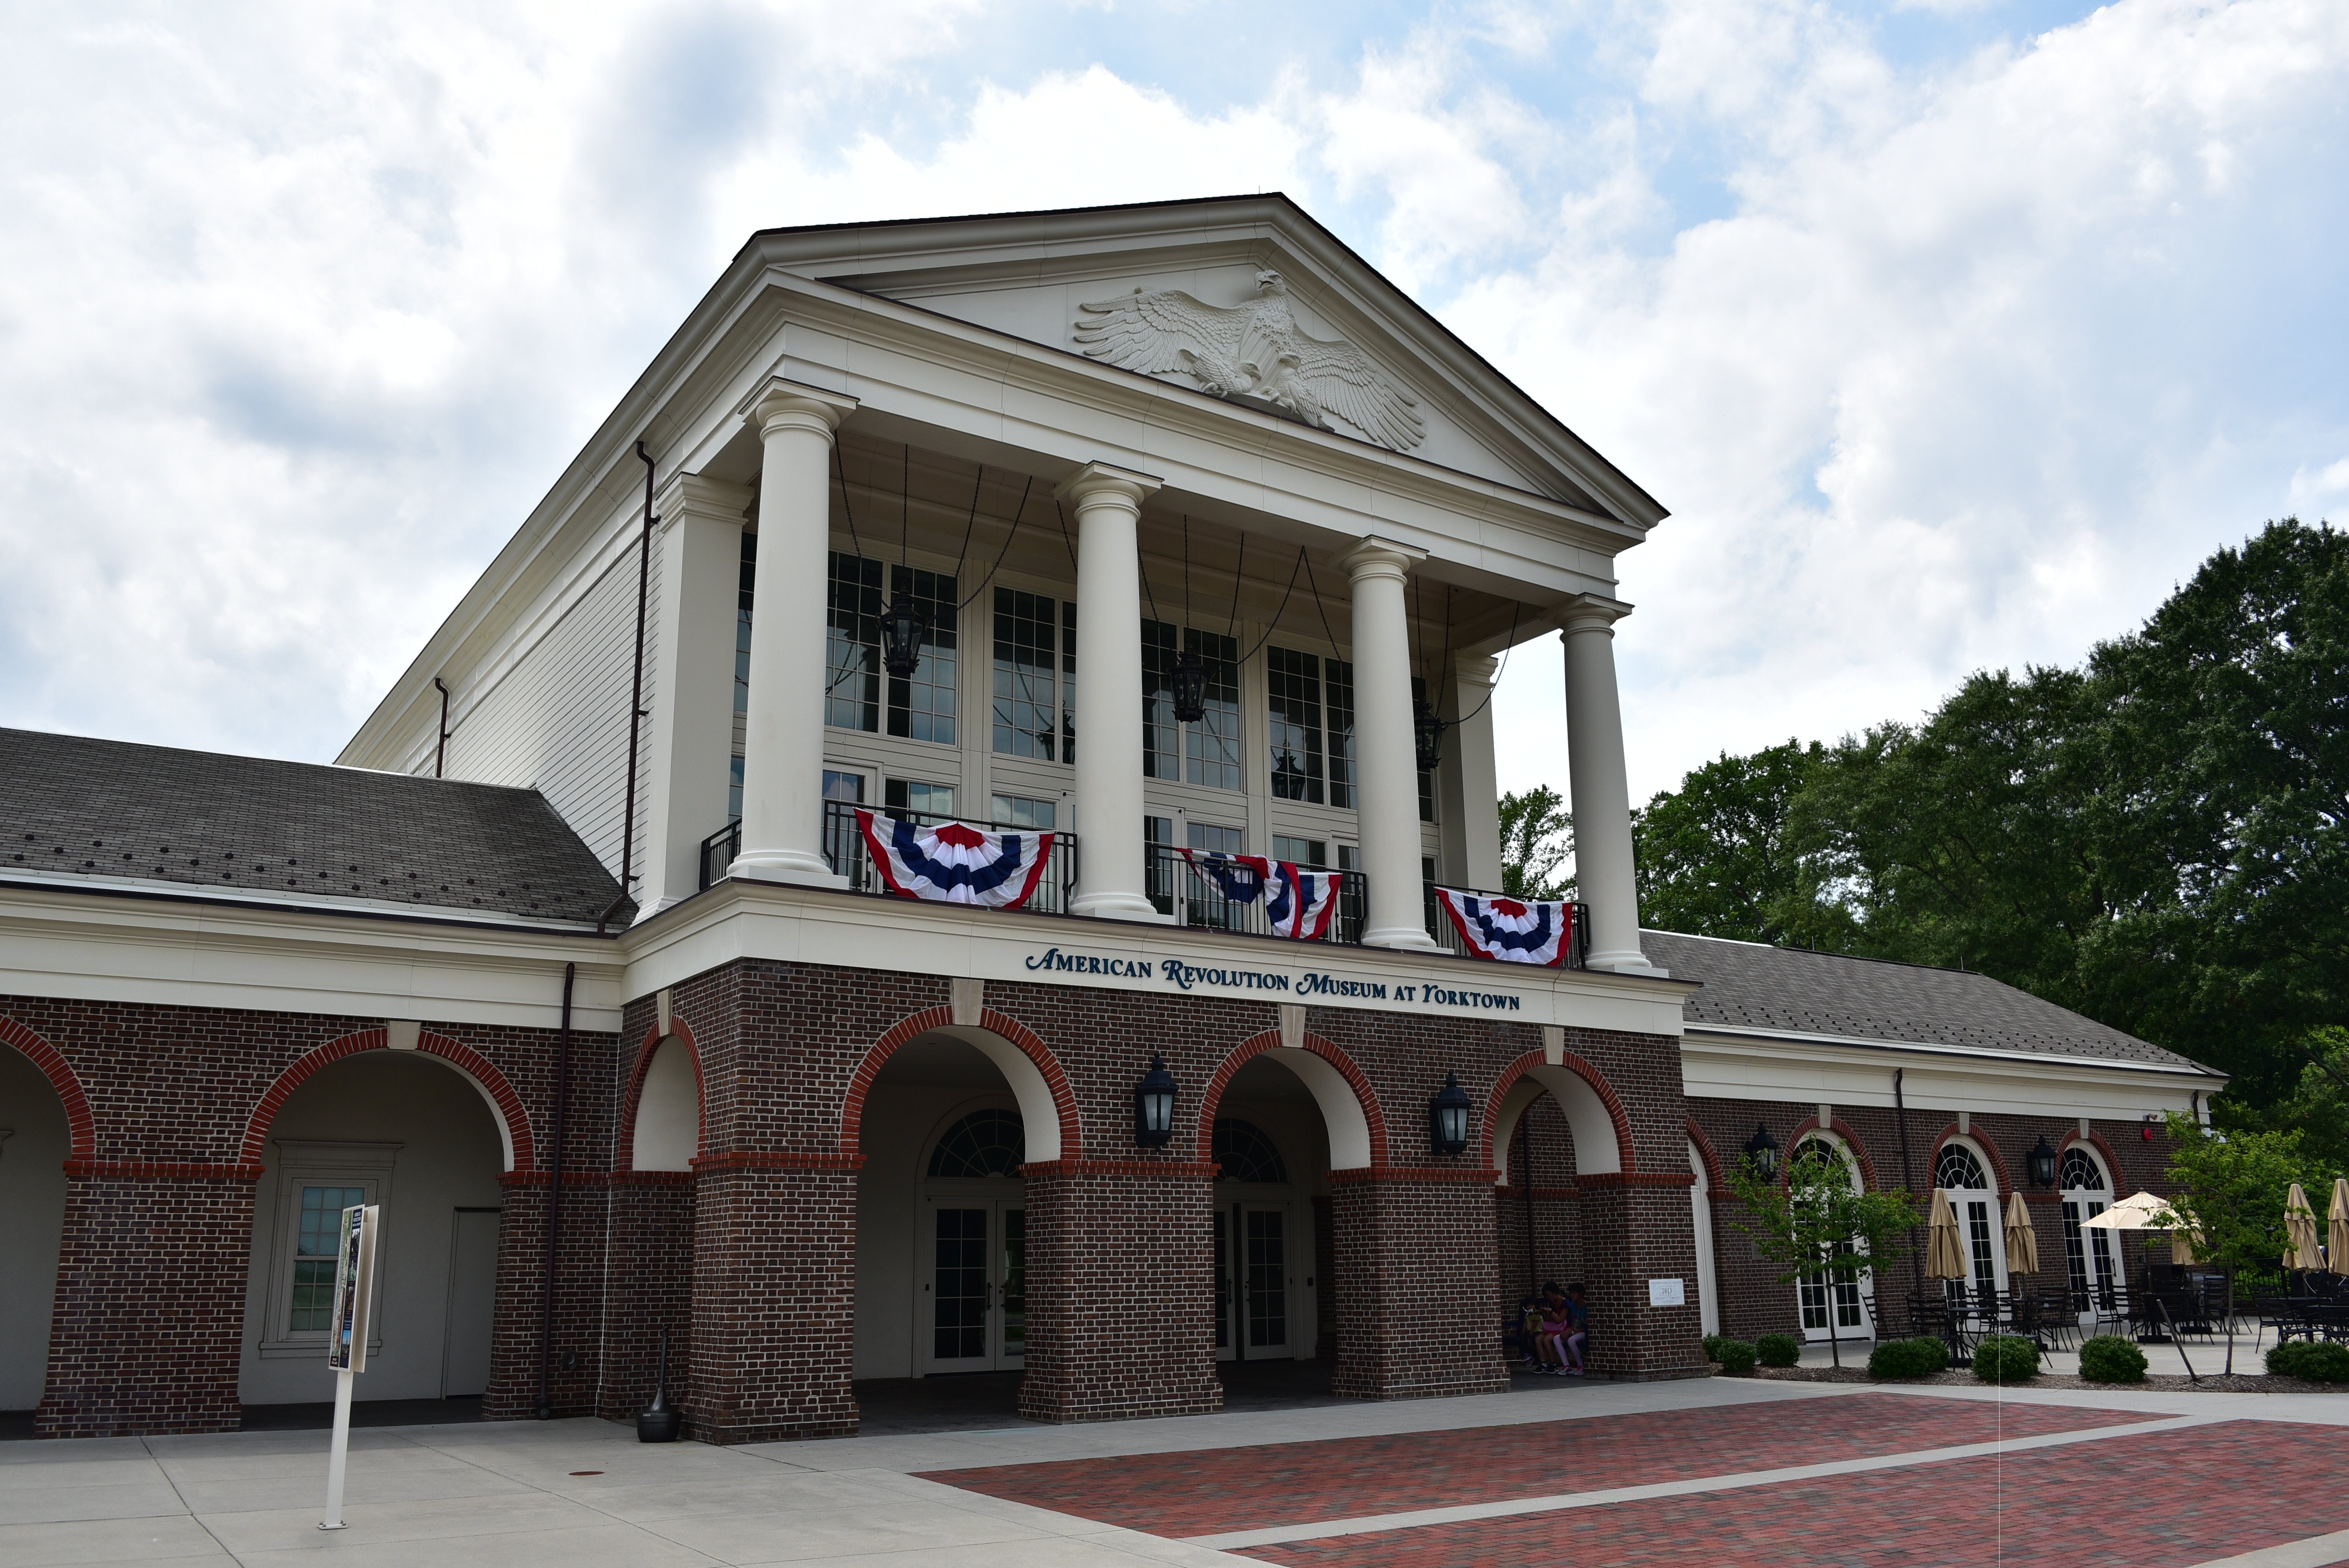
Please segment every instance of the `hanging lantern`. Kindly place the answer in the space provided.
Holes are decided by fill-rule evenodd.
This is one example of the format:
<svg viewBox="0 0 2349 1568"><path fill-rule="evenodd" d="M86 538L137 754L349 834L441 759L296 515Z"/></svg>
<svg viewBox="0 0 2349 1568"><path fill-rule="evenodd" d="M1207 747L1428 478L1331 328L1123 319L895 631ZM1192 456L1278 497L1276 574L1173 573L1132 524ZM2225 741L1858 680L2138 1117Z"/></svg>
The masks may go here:
<svg viewBox="0 0 2349 1568"><path fill-rule="evenodd" d="M1432 1100L1429 1109L1431 1146L1434 1152L1444 1155L1458 1155L1467 1149L1474 1107L1469 1098L1457 1081L1456 1075L1448 1072L1444 1086Z"/></svg>
<svg viewBox="0 0 2349 1568"><path fill-rule="evenodd" d="M1758 1122L1755 1134L1744 1147L1744 1152L1751 1160L1764 1181L1775 1181L1777 1173L1780 1146Z"/></svg>
<svg viewBox="0 0 2349 1568"><path fill-rule="evenodd" d="M909 594L900 589L880 618L885 665L891 678L908 679L914 675L921 661L923 642L927 630L926 619L914 604Z"/></svg>
<svg viewBox="0 0 2349 1568"><path fill-rule="evenodd" d="M1172 677L1174 718L1181 723L1196 723L1204 719L1206 708L1206 676L1201 657L1195 651L1185 651L1176 659Z"/></svg>
<svg viewBox="0 0 2349 1568"><path fill-rule="evenodd" d="M1177 1085L1160 1056L1154 1054L1149 1068L1134 1090L1134 1138L1137 1145L1144 1148L1162 1147L1171 1141Z"/></svg>
<svg viewBox="0 0 2349 1568"><path fill-rule="evenodd" d="M2030 1180L2033 1186L2041 1189L2053 1188L2056 1182L2057 1153L2048 1143L2043 1133L2025 1157Z"/></svg>
<svg viewBox="0 0 2349 1568"><path fill-rule="evenodd" d="M1446 726L1425 702L1414 700L1413 727L1417 765L1420 770L1432 772L1439 766L1443 735Z"/></svg>

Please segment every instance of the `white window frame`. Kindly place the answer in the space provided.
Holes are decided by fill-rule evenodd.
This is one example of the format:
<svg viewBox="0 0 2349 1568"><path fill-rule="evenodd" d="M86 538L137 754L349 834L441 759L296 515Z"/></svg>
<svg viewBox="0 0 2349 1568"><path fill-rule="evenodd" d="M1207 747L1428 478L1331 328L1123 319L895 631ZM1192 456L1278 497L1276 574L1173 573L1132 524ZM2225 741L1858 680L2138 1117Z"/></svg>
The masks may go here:
<svg viewBox="0 0 2349 1568"><path fill-rule="evenodd" d="M383 1206L389 1222L391 1191L398 1143L321 1142L273 1140L278 1153L277 1191L266 1274L266 1289L255 1354L263 1359L324 1357L329 1336L328 1329L296 1331L288 1328L299 1239L302 1188L312 1185L362 1188L367 1204ZM385 1237L397 1234L388 1222L378 1243L368 1349L371 1356L381 1350L381 1295L388 1272Z"/></svg>

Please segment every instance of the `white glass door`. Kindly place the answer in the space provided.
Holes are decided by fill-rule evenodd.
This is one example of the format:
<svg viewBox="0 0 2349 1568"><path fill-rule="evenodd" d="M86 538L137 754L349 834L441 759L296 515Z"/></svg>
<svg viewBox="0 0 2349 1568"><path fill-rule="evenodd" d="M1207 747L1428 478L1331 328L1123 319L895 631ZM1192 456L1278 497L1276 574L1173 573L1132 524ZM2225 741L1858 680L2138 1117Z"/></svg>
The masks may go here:
<svg viewBox="0 0 2349 1568"><path fill-rule="evenodd" d="M1215 1284L1215 1343L1217 1360L1289 1358L1297 1354L1292 1339L1291 1310L1298 1298L1289 1205L1233 1202L1218 1206L1213 1216Z"/></svg>
<svg viewBox="0 0 2349 1568"><path fill-rule="evenodd" d="M925 1370L933 1373L1010 1369L1024 1366L1024 1208L1017 1202L933 1198L927 1201L929 1275L926 1293Z"/></svg>

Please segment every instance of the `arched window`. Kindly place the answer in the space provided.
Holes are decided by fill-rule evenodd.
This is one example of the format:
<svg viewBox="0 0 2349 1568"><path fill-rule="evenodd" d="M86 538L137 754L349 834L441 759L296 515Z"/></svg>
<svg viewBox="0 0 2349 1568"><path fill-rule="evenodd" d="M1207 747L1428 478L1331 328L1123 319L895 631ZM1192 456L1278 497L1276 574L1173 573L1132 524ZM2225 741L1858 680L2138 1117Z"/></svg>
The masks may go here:
<svg viewBox="0 0 2349 1568"><path fill-rule="evenodd" d="M1218 1119L1213 1127L1212 1157L1221 1168L1221 1179L1249 1183L1285 1184L1288 1179L1279 1152L1268 1138L1252 1124L1235 1119Z"/></svg>
<svg viewBox="0 0 2349 1568"><path fill-rule="evenodd" d="M932 1154L927 1173L932 1178L979 1178L1017 1175L1025 1157L1024 1128L1018 1112L997 1108L977 1110L955 1122L940 1138Z"/></svg>
<svg viewBox="0 0 2349 1568"><path fill-rule="evenodd" d="M1953 1140L1942 1148L1935 1165L1935 1186L1948 1191L1970 1262L1974 1299L1963 1305L1970 1314L1984 1314L1992 1296L2005 1286L2005 1262L1996 1194L1980 1156L1972 1148ZM1949 1281L1952 1306L1960 1305L1964 1284Z"/></svg>
<svg viewBox="0 0 2349 1568"><path fill-rule="evenodd" d="M1988 1190L1990 1185L1980 1161L1971 1149L1952 1142L1943 1148L1937 1161L1934 1185L1944 1189Z"/></svg>
<svg viewBox="0 0 2349 1568"><path fill-rule="evenodd" d="M2119 1262L2113 1244L2113 1233L2103 1229L2084 1230L2084 1222L2103 1212L2113 1201L2110 1181L2102 1165L2086 1146L2075 1143L2065 1149L2059 1166L2059 1187L2063 1192L2061 1209L2072 1306L2087 1322L2103 1310L2117 1310L2116 1292L2120 1284Z"/></svg>
<svg viewBox="0 0 2349 1568"><path fill-rule="evenodd" d="M2074 1145L2064 1151L2060 1165L2059 1188L2064 1191L2084 1190L2108 1191L2107 1183L2100 1165L2083 1146Z"/></svg>
<svg viewBox="0 0 2349 1568"><path fill-rule="evenodd" d="M1832 1282L1833 1324L1829 1318L1830 1278L1825 1270L1798 1279L1798 1306L1806 1337L1847 1338L1868 1334L1868 1316L1862 1302L1863 1288L1872 1289L1866 1276ZM1863 1186L1854 1159L1839 1140L1815 1131L1799 1140L1793 1152L1792 1161L1818 1160L1839 1171L1855 1191ZM1835 1251L1847 1254L1856 1249L1849 1241L1837 1243Z"/></svg>

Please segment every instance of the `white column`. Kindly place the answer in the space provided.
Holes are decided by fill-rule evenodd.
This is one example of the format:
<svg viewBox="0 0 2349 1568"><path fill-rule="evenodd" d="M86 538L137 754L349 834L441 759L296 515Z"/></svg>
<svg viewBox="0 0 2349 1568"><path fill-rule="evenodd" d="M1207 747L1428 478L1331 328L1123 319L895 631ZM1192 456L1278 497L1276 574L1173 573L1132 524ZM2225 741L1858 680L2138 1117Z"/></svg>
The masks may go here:
<svg viewBox="0 0 2349 1568"><path fill-rule="evenodd" d="M1421 871L1422 851L1412 689L1411 646L1404 591L1408 573L1425 552L1372 538L1343 558L1352 586L1351 650L1353 655L1356 745L1359 777L1358 823L1369 905L1362 939L1364 945L1425 950L1436 947L1425 930Z"/></svg>
<svg viewBox="0 0 2349 1568"><path fill-rule="evenodd" d="M1592 969L1651 969L1640 948L1626 769L1612 645L1612 623L1630 612L1630 605L1594 595L1581 595L1568 604L1563 624L1570 799L1575 826L1578 897L1588 905L1592 938L1587 965Z"/></svg>
<svg viewBox="0 0 2349 1568"><path fill-rule="evenodd" d="M1155 922L1164 920L1146 897L1143 820L1141 608L1137 531L1141 502L1160 487L1155 479L1096 463L1087 465L1055 491L1076 514L1078 559L1077 614L1076 828L1080 837L1080 887L1070 906L1075 914Z"/></svg>
<svg viewBox="0 0 2349 1568"><path fill-rule="evenodd" d="M1489 701L1498 664L1492 657L1458 656L1451 690L1444 694L1443 716L1448 720L1437 780L1444 872L1464 886L1498 891L1501 874L1493 717Z"/></svg>
<svg viewBox="0 0 2349 1568"><path fill-rule="evenodd" d="M736 625L742 532L752 492L747 488L688 474L675 475L656 499L658 599L653 613L655 658L647 691L647 750L642 780L647 814L639 922L699 891L699 842L726 825L732 733Z"/></svg>
<svg viewBox="0 0 2349 1568"><path fill-rule="evenodd" d="M833 431L856 404L853 398L772 377L745 402L741 410L763 440L763 456L745 735L744 793L740 853L729 870L731 876L823 886L846 885L826 865L821 854L830 456Z"/></svg>

